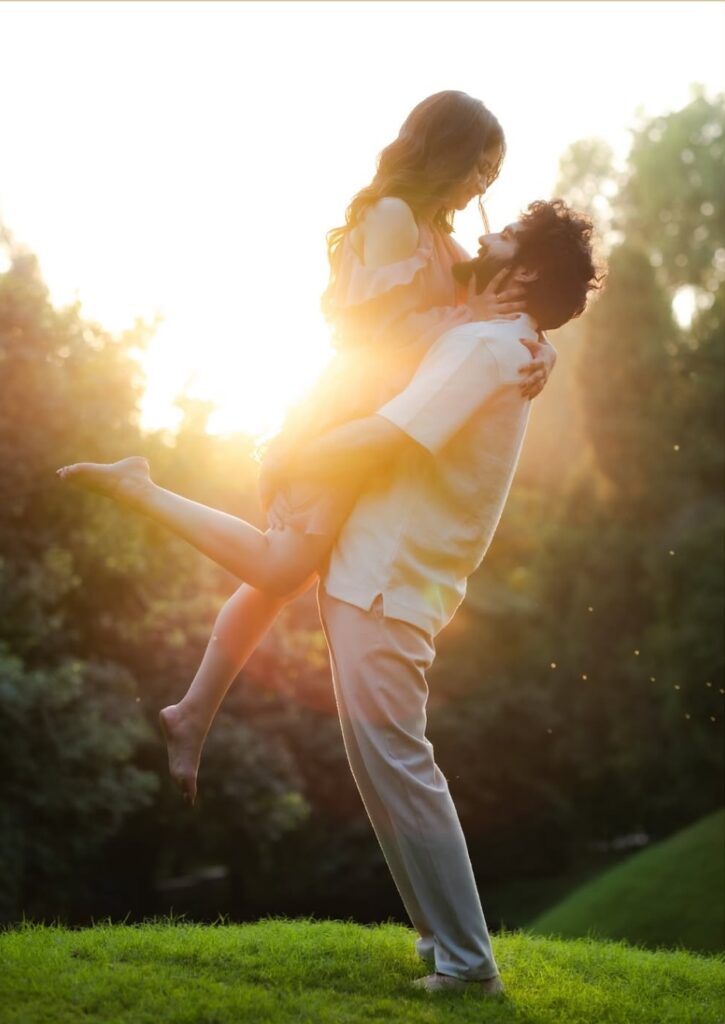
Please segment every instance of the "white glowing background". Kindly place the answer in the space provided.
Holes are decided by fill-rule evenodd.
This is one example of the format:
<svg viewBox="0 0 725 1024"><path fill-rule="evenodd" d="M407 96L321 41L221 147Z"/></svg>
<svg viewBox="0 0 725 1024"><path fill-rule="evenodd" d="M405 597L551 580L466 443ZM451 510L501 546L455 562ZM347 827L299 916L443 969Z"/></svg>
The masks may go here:
<svg viewBox="0 0 725 1024"><path fill-rule="evenodd" d="M328 338L317 305L326 280L325 231L339 223L351 195L372 178L376 153L395 136L403 119L418 100L443 88L460 88L483 99L501 121L508 136L508 160L486 203L493 226L502 226L532 199L551 196L561 152L578 137L603 136L623 156L637 107L656 114L687 103L691 82L721 91L725 64L725 4L685 3L268 2L0 3L2 127L0 134L0 217L13 234L37 253L55 302L82 299L84 313L114 331L160 312L165 318L143 362L148 382L142 417L149 428L176 422L173 400L181 391L216 402L212 430L274 429L287 405L313 377L328 355ZM458 240L473 249L479 227L474 203L457 221Z"/></svg>

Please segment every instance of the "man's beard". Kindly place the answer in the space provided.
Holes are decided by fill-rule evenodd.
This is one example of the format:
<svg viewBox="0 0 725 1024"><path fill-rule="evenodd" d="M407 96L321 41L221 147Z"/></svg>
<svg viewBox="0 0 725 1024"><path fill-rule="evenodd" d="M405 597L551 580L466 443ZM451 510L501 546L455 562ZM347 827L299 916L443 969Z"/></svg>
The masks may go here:
<svg viewBox="0 0 725 1024"><path fill-rule="evenodd" d="M500 272L508 263L486 251L479 249L479 255L471 260L455 264L452 269L455 279L462 284L467 285L471 277L475 275L475 288L476 294L480 294L487 286L496 274Z"/></svg>

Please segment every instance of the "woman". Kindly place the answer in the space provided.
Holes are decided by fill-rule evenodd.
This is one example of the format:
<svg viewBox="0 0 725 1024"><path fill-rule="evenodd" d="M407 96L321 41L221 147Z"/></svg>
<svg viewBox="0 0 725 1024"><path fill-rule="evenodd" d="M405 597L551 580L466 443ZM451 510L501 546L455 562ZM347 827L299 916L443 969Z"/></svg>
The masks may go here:
<svg viewBox="0 0 725 1024"><path fill-rule="evenodd" d="M290 414L262 466L260 493L271 529L264 533L244 522L161 489L150 480L145 460L136 457L106 466L80 463L59 471L59 475L123 501L164 524L245 582L221 610L199 669L183 701L160 711L160 721L168 746L170 772L188 801L194 803L199 759L205 737L226 691L285 603L311 586L356 498L363 481L342 483L333 490L302 482L278 488L275 467L293 453L294 445L345 421L371 413L405 386L429 346L449 328L470 321L517 315L524 310L520 289L496 294L497 278L475 299L456 289L451 266L470 257L450 236L454 212L464 208L475 195L481 197L499 174L506 147L501 125L480 101L458 91L443 91L425 99L407 117L396 140L381 152L374 181L355 195L346 213L345 225L328 233L330 280L322 305L332 327L336 355L310 394ZM551 347L542 342L539 358L529 363L521 391L530 399L541 390L556 357Z"/></svg>

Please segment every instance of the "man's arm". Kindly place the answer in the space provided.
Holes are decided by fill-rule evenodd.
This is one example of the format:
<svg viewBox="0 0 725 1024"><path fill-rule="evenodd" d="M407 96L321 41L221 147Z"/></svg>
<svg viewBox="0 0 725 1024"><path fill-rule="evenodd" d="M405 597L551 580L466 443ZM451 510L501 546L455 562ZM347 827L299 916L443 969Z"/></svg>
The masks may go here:
<svg viewBox="0 0 725 1024"><path fill-rule="evenodd" d="M282 479L298 476L315 480L359 479L375 473L408 447L415 445L435 456L490 396L500 388L520 384L514 370L532 358L522 345L518 351L509 342L488 344L471 326L448 331L429 350L406 388L370 416L345 423L290 451L276 460L265 461L260 479L260 496L264 508Z"/></svg>
<svg viewBox="0 0 725 1024"><path fill-rule="evenodd" d="M374 414L341 425L313 439L294 452L289 463L290 475L313 479L340 479L367 475L388 462L404 449L416 443L404 431L379 415Z"/></svg>
<svg viewBox="0 0 725 1024"><path fill-rule="evenodd" d="M292 450L278 455L271 454L265 459L260 474L259 488L261 504L266 509L282 480L297 477L310 480L356 482L374 474L404 449L417 444L406 432L381 416L374 414L367 417L356 419L336 427Z"/></svg>

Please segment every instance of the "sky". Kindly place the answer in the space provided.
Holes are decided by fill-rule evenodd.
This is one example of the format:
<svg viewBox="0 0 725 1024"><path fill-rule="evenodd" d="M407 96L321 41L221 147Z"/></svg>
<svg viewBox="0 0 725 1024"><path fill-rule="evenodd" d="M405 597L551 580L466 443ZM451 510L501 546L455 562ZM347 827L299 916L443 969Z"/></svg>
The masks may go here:
<svg viewBox="0 0 725 1024"><path fill-rule="evenodd" d="M264 433L278 428L287 405L300 396L330 355L329 334L318 305L327 277L325 232L341 223L352 194L372 180L377 153L393 139L414 104L440 89L459 88L483 100L503 125L507 138L507 160L485 203L493 230L499 230L533 199L552 197L561 153L578 138L604 137L623 161L638 112L661 114L688 103L691 83L701 82L711 94L725 90L725 2L527 2L352 0L229 2L95 0L36 2L5 0L0 5L2 128L0 140L0 219L18 241L36 253L56 304L81 300L83 313L114 332L159 316L161 324L141 361L147 378L141 421L150 429L174 426L181 415L173 400L182 393L215 402L210 430ZM481 227L474 203L456 219L456 238L473 252Z"/></svg>

